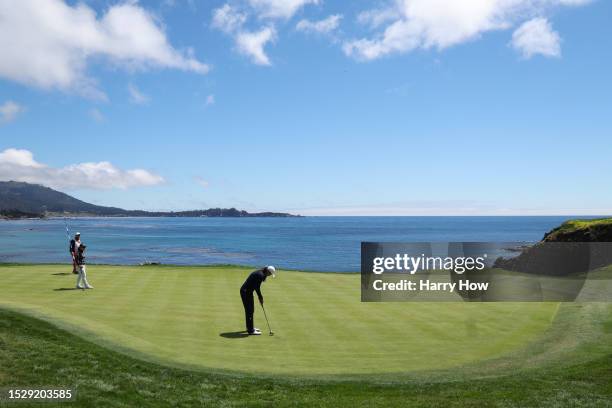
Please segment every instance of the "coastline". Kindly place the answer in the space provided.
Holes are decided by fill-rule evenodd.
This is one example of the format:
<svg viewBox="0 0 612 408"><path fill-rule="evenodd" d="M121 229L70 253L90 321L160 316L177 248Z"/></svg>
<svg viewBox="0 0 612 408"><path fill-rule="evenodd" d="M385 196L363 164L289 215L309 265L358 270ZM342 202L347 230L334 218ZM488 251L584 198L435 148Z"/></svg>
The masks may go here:
<svg viewBox="0 0 612 408"><path fill-rule="evenodd" d="M352 273L360 270L360 242L474 242L531 243L539 242L547 233L562 224L568 218L555 216L539 217L530 216L446 217L339 217L310 216L293 218L221 217L187 218L165 217L98 217L31 219L13 220L0 224L0 261L37 264L68 262L67 236L80 231L89 247L88 264L136 265L147 262L168 265L232 265L259 266L271 264L287 270Z"/></svg>
<svg viewBox="0 0 612 408"><path fill-rule="evenodd" d="M262 267L262 265L223 264L173 264L137 264L105 263L87 263L88 266L103 267L118 267L141 268L151 268L184 269L219 268L243 269L249 271L257 269ZM71 262L44 262L40 263L32 262L0 262L0 267L11 267L9 266L21 267L34 266L32 267L47 266L62 266L71 267ZM320 274L344 274L348 275L359 274L361 271L327 271L300 269L284 268L278 268L278 271L283 273L290 272Z"/></svg>

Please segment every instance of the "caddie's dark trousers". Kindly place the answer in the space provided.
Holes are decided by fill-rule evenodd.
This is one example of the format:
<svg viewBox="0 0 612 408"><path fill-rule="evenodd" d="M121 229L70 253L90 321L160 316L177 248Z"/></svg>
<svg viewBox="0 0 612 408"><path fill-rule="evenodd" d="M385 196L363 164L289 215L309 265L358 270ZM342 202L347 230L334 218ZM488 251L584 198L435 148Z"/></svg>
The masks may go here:
<svg viewBox="0 0 612 408"><path fill-rule="evenodd" d="M252 333L254 329L253 319L254 309L254 300L253 293L241 290L240 289L240 293L244 308L245 312L245 316L246 326L247 332Z"/></svg>

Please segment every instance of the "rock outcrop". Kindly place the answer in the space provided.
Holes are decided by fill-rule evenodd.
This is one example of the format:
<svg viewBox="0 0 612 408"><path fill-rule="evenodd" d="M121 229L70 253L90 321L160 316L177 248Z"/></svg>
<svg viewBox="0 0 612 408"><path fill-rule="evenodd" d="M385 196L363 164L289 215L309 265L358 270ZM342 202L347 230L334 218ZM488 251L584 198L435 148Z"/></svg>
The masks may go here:
<svg viewBox="0 0 612 408"><path fill-rule="evenodd" d="M518 256L511 258L500 258L495 261L494 267L509 270L541 275L564 276L583 273L604 266L612 264L612 218L583 220L570 220L545 234L543 239L537 244L523 249Z"/></svg>

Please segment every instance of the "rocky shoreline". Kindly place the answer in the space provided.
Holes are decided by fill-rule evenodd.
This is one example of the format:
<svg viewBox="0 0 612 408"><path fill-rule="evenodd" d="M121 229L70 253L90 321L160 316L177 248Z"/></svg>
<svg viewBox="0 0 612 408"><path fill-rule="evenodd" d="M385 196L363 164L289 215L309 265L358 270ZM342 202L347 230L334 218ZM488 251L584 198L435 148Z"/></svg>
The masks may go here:
<svg viewBox="0 0 612 408"><path fill-rule="evenodd" d="M497 258L493 267L507 270L544 275L563 276L586 272L604 266L612 264L612 218L603 218L590 220L571 220L546 233L541 241L532 246L521 249L518 256L510 258Z"/></svg>

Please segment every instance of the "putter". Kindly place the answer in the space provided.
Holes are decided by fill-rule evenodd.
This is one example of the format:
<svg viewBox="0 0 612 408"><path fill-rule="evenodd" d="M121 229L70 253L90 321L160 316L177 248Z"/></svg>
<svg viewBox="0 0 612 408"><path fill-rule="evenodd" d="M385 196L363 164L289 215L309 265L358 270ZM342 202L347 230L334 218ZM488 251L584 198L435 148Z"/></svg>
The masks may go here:
<svg viewBox="0 0 612 408"><path fill-rule="evenodd" d="M263 304L260 303L261 306L264 313L264 314L267 324L269 331L269 335L271 336L275 335L274 334L271 329L267 315L264 307Z"/></svg>

